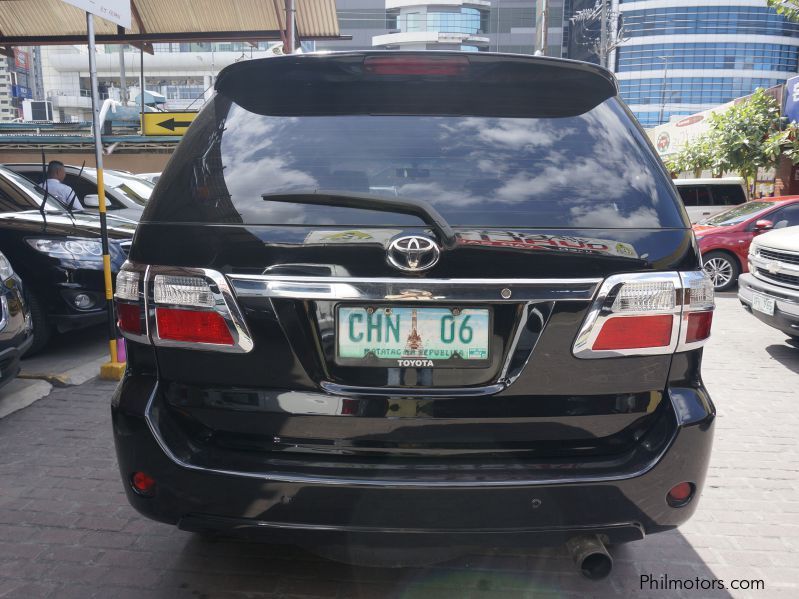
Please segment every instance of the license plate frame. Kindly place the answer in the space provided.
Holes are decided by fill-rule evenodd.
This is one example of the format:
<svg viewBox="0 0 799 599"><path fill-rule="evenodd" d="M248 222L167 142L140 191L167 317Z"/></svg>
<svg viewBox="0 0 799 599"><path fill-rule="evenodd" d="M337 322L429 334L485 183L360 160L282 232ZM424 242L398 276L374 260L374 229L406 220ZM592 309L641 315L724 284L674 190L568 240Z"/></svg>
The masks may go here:
<svg viewBox="0 0 799 599"><path fill-rule="evenodd" d="M776 303L775 299L764 294L753 292L752 303L752 309L769 316L773 316L775 311Z"/></svg>
<svg viewBox="0 0 799 599"><path fill-rule="evenodd" d="M334 362L338 365L343 366L373 368L430 368L435 369L458 368L489 368L492 364L495 351L494 344L494 314L492 308L487 306L455 305L408 305L385 303L366 305L362 304L342 303L335 306L334 338ZM368 308L372 308L376 312L380 310L385 312L386 307L392 310L445 310L451 312L455 310L460 310L462 315L473 315L477 312L483 313L486 320L486 347L485 358L442 358L388 357L350 357L341 355L340 334L340 328L342 310L349 309L361 310L365 312Z"/></svg>

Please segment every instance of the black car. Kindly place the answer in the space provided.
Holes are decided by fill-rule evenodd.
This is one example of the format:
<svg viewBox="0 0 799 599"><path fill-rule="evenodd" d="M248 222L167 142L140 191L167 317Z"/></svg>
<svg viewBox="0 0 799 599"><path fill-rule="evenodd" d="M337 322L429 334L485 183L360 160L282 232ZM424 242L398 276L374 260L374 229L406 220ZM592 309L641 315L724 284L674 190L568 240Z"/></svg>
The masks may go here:
<svg viewBox="0 0 799 599"><path fill-rule="evenodd" d="M54 331L63 332L104 322L106 311L99 218L97 214L76 210L70 211L50 195L45 201L43 191L21 176L0 167L0 248L24 283L26 299L32 315L34 339L28 353L35 353L43 348ZM116 273L124 262L135 228L135 223L108 215L112 272Z"/></svg>
<svg viewBox="0 0 799 599"><path fill-rule="evenodd" d="M24 300L21 281L14 271L4 254L0 251L0 388L15 378L20 369L20 359L22 355L29 347L33 340L30 315Z"/></svg>
<svg viewBox="0 0 799 599"><path fill-rule="evenodd" d="M606 575L612 562L603 547L675 528L692 516L703 486L712 441L714 407L701 381L700 363L714 308L712 286L702 271L697 246L679 197L647 138L619 98L614 76L595 65L547 58L492 54L361 52L243 61L220 72L214 97L194 121L165 170L140 222L128 261L116 280L119 322L128 342L128 370L111 403L119 467L130 502L143 515L193 532L230 531L309 547L336 560L371 563L437 559L472 546L532 545L568 542L578 563L590 577Z"/></svg>

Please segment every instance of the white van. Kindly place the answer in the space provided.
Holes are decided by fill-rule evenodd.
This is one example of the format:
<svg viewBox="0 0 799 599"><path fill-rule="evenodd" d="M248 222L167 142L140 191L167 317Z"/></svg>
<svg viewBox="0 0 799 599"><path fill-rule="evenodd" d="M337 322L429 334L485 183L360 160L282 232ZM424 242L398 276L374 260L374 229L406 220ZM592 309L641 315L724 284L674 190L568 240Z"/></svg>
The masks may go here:
<svg viewBox="0 0 799 599"><path fill-rule="evenodd" d="M732 206L744 203L747 199L744 179L736 177L722 178L678 179L672 180L679 192L692 223L698 222L723 211Z"/></svg>

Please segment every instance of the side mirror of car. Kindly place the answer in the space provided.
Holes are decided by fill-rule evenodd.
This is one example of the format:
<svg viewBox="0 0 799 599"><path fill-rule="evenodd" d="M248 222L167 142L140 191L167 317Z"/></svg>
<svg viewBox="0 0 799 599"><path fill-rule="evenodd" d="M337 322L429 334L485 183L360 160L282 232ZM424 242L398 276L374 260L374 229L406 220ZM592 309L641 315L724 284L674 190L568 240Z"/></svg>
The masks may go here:
<svg viewBox="0 0 799 599"><path fill-rule="evenodd" d="M91 208L99 208L99 196L96 194L89 194L83 197L82 203L84 207ZM105 201L106 208L111 204L106 196Z"/></svg>
<svg viewBox="0 0 799 599"><path fill-rule="evenodd" d="M765 219L761 219L756 221L754 227L754 233L761 233L773 228L773 222Z"/></svg>

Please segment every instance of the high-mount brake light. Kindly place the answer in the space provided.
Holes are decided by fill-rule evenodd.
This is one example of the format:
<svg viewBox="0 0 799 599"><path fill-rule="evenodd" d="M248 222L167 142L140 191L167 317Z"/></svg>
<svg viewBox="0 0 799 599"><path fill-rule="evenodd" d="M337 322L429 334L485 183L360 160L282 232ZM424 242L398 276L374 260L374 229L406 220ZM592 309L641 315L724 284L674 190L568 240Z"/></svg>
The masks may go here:
<svg viewBox="0 0 799 599"><path fill-rule="evenodd" d="M702 271L690 272L644 273L610 276L601 286L575 342L573 350L576 357L589 359L625 356L666 354L694 349L703 345L709 337L714 304L712 283Z"/></svg>
<svg viewBox="0 0 799 599"><path fill-rule="evenodd" d="M363 63L364 72L375 75L416 75L451 76L462 75L471 67L467 56L416 56L398 55L396 56L372 56L366 57Z"/></svg>
<svg viewBox="0 0 799 599"><path fill-rule="evenodd" d="M176 268L126 263L118 276L116 297L120 331L126 338L140 342L160 346L238 353L248 353L254 344L230 286L222 273L206 269Z"/></svg>

